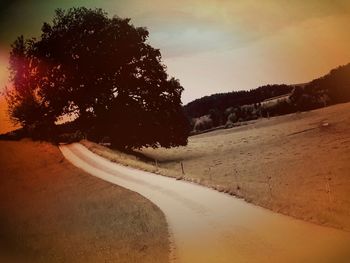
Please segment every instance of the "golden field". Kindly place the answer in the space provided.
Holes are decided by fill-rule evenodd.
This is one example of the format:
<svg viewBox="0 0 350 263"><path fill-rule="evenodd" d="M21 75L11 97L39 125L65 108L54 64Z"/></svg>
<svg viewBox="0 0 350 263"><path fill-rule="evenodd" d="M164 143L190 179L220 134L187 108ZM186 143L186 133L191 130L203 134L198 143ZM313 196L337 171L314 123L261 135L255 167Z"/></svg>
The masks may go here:
<svg viewBox="0 0 350 263"><path fill-rule="evenodd" d="M231 129L219 130L190 137L188 146L169 149L161 148L157 149L145 148L133 155L127 154L86 141L81 142L93 151L113 161L145 170L198 183L237 196L255 204L275 211L301 219L350 231L350 102L307 112L298 113L266 119L260 119L252 123ZM183 164L184 174L182 172L181 163Z"/></svg>

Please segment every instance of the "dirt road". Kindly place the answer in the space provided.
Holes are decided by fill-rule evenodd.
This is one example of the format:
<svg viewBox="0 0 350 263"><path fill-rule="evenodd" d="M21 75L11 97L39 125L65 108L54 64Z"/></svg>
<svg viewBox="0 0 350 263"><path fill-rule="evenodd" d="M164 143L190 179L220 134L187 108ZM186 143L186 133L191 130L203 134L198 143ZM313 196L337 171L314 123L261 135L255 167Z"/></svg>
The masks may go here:
<svg viewBox="0 0 350 263"><path fill-rule="evenodd" d="M59 146L63 155L76 166L93 175L102 179L134 191L146 197L158 206L166 215L175 248L172 257L174 261L183 263L192 262L251 262L299 262L318 263L349 262L350 258L350 233L311 224L269 211L216 191L197 185L122 166L104 159L88 150L83 145L75 144Z"/></svg>

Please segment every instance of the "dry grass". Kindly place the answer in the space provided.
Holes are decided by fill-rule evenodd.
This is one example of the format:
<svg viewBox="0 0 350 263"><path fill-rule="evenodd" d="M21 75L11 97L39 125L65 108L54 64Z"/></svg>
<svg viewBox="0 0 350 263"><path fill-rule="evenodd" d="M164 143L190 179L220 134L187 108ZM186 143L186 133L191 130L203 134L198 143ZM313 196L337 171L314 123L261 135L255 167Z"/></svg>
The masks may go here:
<svg viewBox="0 0 350 263"><path fill-rule="evenodd" d="M126 165L202 184L227 193L243 198L248 201L275 211L302 219L343 229L350 230L350 107L349 103L308 112L293 114L269 119L262 119L248 125L225 130L219 130L191 137L188 146L170 149L144 149L140 152L146 157L142 159L127 155L88 142L84 142L91 150L105 157ZM182 174L180 162L183 163L185 174Z"/></svg>
<svg viewBox="0 0 350 263"><path fill-rule="evenodd" d="M123 152L103 146L87 140L83 140L79 142L82 144L93 152L109 160L126 166L130 166L141 170L163 175L170 177L176 177L180 179L184 179L178 172L174 170L164 169L159 166L160 164L158 160L153 158L149 158L145 156L142 152L127 153Z"/></svg>
<svg viewBox="0 0 350 263"><path fill-rule="evenodd" d="M0 261L4 262L4 257L14 257L25 262L168 262L169 252L169 247L167 227L164 215L157 207L139 195L91 176L74 167L64 159L57 147L44 143L34 143L30 141L11 142L1 141L0 147Z"/></svg>

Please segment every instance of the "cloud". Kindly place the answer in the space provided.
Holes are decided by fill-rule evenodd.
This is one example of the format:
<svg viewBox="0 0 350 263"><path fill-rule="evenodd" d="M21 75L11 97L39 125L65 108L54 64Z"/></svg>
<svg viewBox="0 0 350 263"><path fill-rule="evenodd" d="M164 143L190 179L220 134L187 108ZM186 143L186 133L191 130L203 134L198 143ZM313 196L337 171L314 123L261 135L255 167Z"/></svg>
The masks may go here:
<svg viewBox="0 0 350 263"><path fill-rule="evenodd" d="M146 25L150 32L150 40L151 44L160 49L168 57L192 55L198 53L216 49L216 50L228 48L233 43L235 34L234 34L229 30L209 18L200 18L195 16L190 13L177 11L168 11L165 13L160 14L152 12L146 12L134 18L133 21L137 21L137 24Z"/></svg>
<svg viewBox="0 0 350 263"><path fill-rule="evenodd" d="M100 1L84 0L74 0L68 1L56 0L48 1L42 0L32 1L30 4L23 0L5 1L4 5L7 9L1 9L0 22L3 29L0 33L0 40L10 43L18 34L24 34L29 36L37 34L43 21L51 21L53 10L59 7L66 8L74 6L100 7L108 11L111 16L116 14L124 17L130 17L136 25L148 27L151 33L150 37L151 43L160 48L165 56L185 56L215 50L217 51L238 48L251 43L278 33L286 28L297 25L305 20L329 16L350 14L350 2L346 0L296 0L292 1L286 0L266 0L262 1L248 0L180 0L174 1L152 0L147 1L139 0Z"/></svg>
<svg viewBox="0 0 350 263"><path fill-rule="evenodd" d="M251 1L247 0L243 1L187 1L186 2L180 0L170 5L159 3L151 8L145 7L143 11L132 17L134 22L138 25L143 25L147 26L150 32L150 39L152 44L161 49L162 53L169 57L193 55L204 52L226 50L241 48L261 39L270 37L290 27L296 27L308 20L332 16L350 15L350 2L344 1L287 1L283 0Z"/></svg>

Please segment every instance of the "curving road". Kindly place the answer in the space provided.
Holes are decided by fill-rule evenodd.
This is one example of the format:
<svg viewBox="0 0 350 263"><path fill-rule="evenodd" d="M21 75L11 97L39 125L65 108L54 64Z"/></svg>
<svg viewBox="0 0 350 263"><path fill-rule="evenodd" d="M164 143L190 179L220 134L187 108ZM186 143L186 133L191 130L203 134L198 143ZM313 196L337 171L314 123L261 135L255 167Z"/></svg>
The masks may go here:
<svg viewBox="0 0 350 263"><path fill-rule="evenodd" d="M71 163L94 176L139 193L157 205L165 213L175 248L171 256L173 261L181 263L207 262L254 263L275 262L292 263L333 263L350 262L350 234L342 231L316 225L278 214L208 188L119 165L109 161L93 153L79 143L67 145L61 145L60 149L64 155Z"/></svg>

